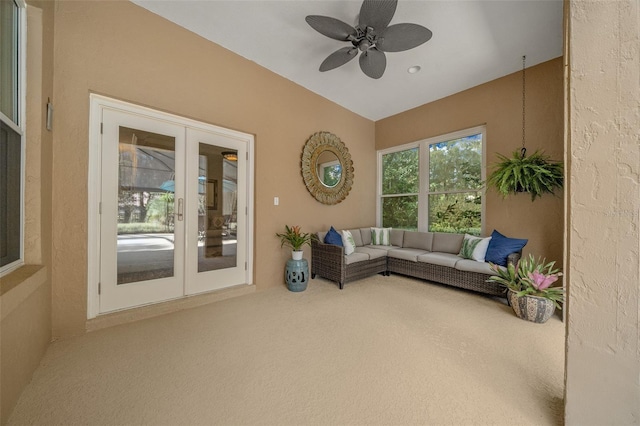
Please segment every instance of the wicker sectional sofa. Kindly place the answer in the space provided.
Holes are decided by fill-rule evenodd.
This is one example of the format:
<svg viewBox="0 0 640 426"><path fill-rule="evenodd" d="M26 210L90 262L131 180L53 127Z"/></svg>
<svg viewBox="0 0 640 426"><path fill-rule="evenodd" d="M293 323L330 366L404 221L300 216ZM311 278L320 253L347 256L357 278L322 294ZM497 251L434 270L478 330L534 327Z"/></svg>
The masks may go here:
<svg viewBox="0 0 640 426"><path fill-rule="evenodd" d="M390 245L371 245L371 228L349 229L354 238L356 251L347 256L342 246L323 243L326 232L319 232L312 242L311 277L319 276L338 283L341 290L344 284L371 275L381 273L385 274L396 273L421 279L445 284L491 295L505 297L505 288L495 283L486 281L492 273L488 263L458 257L464 238L463 234L440 233L407 231L392 229L390 235ZM516 263L522 253L513 253L508 256L509 263Z"/></svg>

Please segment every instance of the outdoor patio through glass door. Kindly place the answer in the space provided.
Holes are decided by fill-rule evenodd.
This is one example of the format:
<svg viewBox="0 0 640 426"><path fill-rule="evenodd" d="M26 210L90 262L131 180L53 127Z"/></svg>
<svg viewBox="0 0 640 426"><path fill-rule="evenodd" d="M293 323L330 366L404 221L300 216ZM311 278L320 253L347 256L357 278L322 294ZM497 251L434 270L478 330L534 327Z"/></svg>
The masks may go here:
<svg viewBox="0 0 640 426"><path fill-rule="evenodd" d="M168 121L123 110L104 108L102 114L99 242L100 246L99 313L149 304L249 282L248 274L247 167L248 149L246 141L228 134Z"/></svg>

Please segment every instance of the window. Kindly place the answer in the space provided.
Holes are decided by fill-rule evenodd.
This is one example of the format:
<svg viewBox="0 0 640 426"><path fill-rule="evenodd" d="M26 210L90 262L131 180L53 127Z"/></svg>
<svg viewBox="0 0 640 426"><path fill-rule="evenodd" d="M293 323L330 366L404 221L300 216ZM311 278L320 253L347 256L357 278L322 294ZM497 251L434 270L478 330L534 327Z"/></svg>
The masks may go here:
<svg viewBox="0 0 640 426"><path fill-rule="evenodd" d="M482 206L482 133L443 142L429 143L429 172L428 199L428 230L432 232L443 232L466 233L479 236L481 232Z"/></svg>
<svg viewBox="0 0 640 426"><path fill-rule="evenodd" d="M382 206L382 226L411 230L418 230L419 169L419 154L418 147L392 152L382 155L382 196L381 200Z"/></svg>
<svg viewBox="0 0 640 426"><path fill-rule="evenodd" d="M23 263L23 246L22 242L23 228L23 197L22 192L24 172L24 151L22 109L23 90L22 43L21 31L23 26L23 16L24 4L19 4L14 0L0 0L0 274L5 273Z"/></svg>
<svg viewBox="0 0 640 426"><path fill-rule="evenodd" d="M418 143L379 152L379 192L380 196L379 215L379 225L386 227L436 232L468 233L474 235L480 235L482 231L483 192L483 148L485 132L484 126L425 140Z"/></svg>

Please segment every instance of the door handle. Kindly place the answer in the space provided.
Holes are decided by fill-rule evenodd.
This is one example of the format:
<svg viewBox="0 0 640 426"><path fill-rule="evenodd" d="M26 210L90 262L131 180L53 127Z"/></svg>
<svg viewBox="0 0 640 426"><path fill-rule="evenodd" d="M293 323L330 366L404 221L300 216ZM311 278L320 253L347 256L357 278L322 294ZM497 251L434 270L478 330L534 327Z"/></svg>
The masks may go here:
<svg viewBox="0 0 640 426"><path fill-rule="evenodd" d="M179 222L183 220L184 206L184 202L183 198L179 198L178 200L177 207L177 211L176 216Z"/></svg>

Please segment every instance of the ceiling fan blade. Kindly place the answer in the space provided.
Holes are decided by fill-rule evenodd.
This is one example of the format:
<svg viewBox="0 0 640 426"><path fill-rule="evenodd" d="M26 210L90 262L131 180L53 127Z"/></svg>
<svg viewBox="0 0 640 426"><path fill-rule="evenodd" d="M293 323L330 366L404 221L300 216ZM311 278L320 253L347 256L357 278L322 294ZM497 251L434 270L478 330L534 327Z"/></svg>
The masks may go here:
<svg viewBox="0 0 640 426"><path fill-rule="evenodd" d="M398 52L408 50L416 47L430 40L432 36L432 32L428 29L418 24L406 23L391 25L385 29L378 38L376 45L377 48L385 52Z"/></svg>
<svg viewBox="0 0 640 426"><path fill-rule="evenodd" d="M379 34L388 26L395 13L397 5L397 0L364 0L360 10L359 21L359 28L364 31L368 27L372 28Z"/></svg>
<svg viewBox="0 0 640 426"><path fill-rule="evenodd" d="M345 47L338 50L330 55L324 60L320 66L319 70L322 72L328 71L336 68L345 64L357 56L358 49L352 46L350 47Z"/></svg>
<svg viewBox="0 0 640 426"><path fill-rule="evenodd" d="M374 79L380 79L384 73L386 66L386 57L384 53L380 51L375 48L371 48L363 52L360 56L359 61L361 69L366 75Z"/></svg>
<svg viewBox="0 0 640 426"><path fill-rule="evenodd" d="M314 29L320 33L330 38L342 41L348 41L350 36L355 36L358 32L350 25L337 19L329 17L317 15L308 15L305 19L308 24Z"/></svg>

